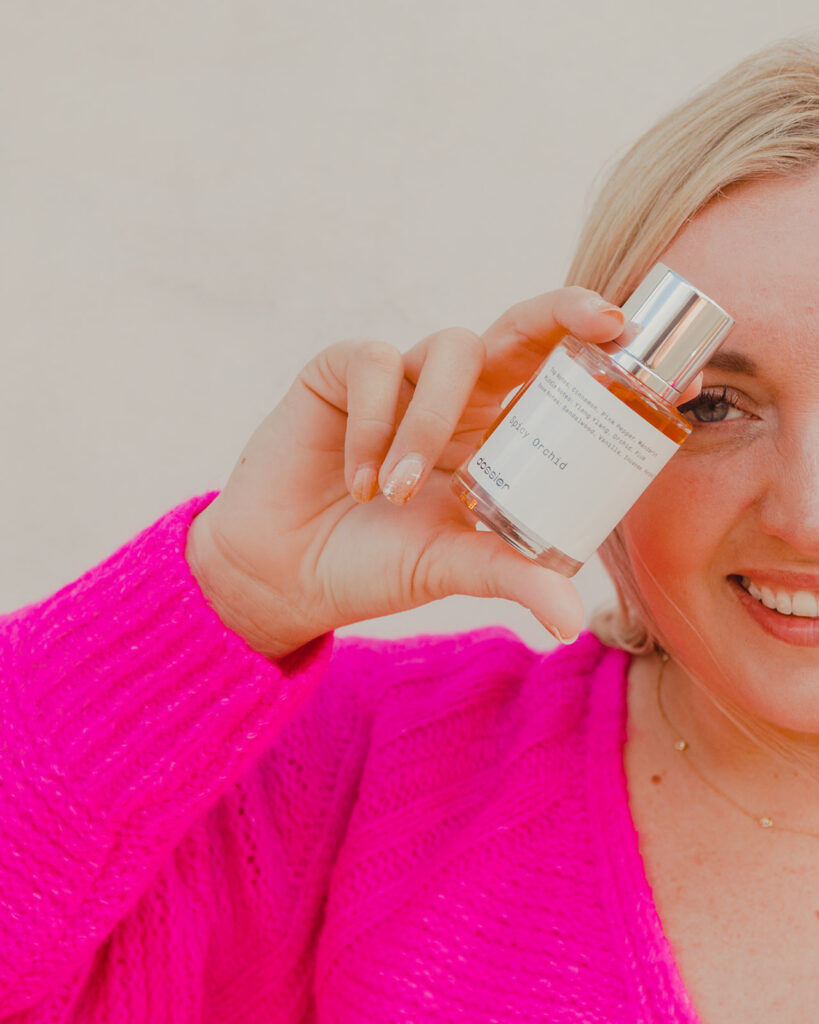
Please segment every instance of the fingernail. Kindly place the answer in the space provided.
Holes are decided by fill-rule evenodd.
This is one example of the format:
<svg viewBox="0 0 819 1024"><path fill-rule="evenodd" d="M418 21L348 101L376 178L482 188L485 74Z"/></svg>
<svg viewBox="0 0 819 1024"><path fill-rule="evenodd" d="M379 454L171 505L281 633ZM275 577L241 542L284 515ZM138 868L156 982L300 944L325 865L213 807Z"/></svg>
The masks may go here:
<svg viewBox="0 0 819 1024"><path fill-rule="evenodd" d="M426 461L421 455L413 453L403 457L391 472L382 488L382 492L387 499L396 504L403 504L407 502L415 491L426 466Z"/></svg>
<svg viewBox="0 0 819 1024"><path fill-rule="evenodd" d="M622 310L615 307L611 307L602 311L600 315L604 315L615 322L618 329L622 329L625 324L625 316Z"/></svg>
<svg viewBox="0 0 819 1024"><path fill-rule="evenodd" d="M568 645L577 640L579 633L569 636L564 635L555 627L546 627L548 632L558 640L561 644Z"/></svg>
<svg viewBox="0 0 819 1024"><path fill-rule="evenodd" d="M359 467L355 473L351 489L351 495L357 502L364 503L369 502L374 496L377 490L377 483L378 465L375 463L368 463Z"/></svg>

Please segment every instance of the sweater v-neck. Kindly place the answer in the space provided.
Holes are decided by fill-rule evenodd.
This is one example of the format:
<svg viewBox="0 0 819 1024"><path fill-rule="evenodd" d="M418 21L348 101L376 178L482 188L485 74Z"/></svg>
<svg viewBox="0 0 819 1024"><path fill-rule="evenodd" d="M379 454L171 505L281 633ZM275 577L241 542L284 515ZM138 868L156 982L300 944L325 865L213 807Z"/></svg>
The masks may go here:
<svg viewBox="0 0 819 1024"><path fill-rule="evenodd" d="M631 659L624 651L610 651L602 661L592 683L587 755L588 804L597 827L603 868L607 875L604 895L612 921L622 930L627 970L632 980L634 1024L702 1024L682 979L658 912L639 847L639 835L631 812L624 758L628 719L628 675Z"/></svg>

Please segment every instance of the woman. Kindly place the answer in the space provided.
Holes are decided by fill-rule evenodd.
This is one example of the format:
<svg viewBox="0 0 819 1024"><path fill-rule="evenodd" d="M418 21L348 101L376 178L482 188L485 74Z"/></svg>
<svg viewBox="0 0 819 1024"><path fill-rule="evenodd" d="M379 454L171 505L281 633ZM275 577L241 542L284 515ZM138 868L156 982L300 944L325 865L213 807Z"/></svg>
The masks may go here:
<svg viewBox="0 0 819 1024"><path fill-rule="evenodd" d="M819 265L819 46L794 42L757 55L666 118L622 160L592 212L567 287L514 306L481 337L460 329L438 332L403 355L381 342L342 342L313 359L249 442L222 493L190 500L59 594L4 619L0 1019L7 1021L702 1021L706 1023L810 1020L819 990L815 965L819 908L817 775L819 650L819 313L813 292ZM701 384L682 397L693 435L631 510L602 552L622 596L618 615L576 640L582 609L570 582L528 562L491 533L475 532L449 491L449 474L476 446L507 393L528 376L565 331L595 345L613 340L624 326L617 305L659 257L725 307L738 322ZM501 630L391 642L330 640L334 627L423 604L454 592L518 600L568 646L546 657Z"/></svg>

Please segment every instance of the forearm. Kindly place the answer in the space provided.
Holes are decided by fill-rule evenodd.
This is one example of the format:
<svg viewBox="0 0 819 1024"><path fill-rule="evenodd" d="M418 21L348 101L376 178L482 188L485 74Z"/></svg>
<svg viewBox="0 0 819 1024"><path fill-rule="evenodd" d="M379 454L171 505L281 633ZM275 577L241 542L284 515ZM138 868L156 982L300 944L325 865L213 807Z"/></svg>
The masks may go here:
<svg viewBox="0 0 819 1024"><path fill-rule="evenodd" d="M1 623L3 731L0 809L0 1017L31 1004L83 962L133 904L186 831L268 746L280 727L291 718L323 670L330 644L326 639L279 665L260 655L217 619L183 558L190 521L207 499L198 499L176 509L93 570L48 599Z"/></svg>

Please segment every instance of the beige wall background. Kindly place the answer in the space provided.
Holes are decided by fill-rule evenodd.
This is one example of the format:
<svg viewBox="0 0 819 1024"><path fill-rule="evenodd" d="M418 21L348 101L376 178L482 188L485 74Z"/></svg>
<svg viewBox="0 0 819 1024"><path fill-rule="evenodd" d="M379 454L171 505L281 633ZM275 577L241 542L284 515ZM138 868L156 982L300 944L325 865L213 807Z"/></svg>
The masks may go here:
<svg viewBox="0 0 819 1024"><path fill-rule="evenodd" d="M350 334L382 337L404 349L436 328L460 323L480 331L512 302L562 284L593 188L609 163L664 111L746 54L780 36L819 29L814 0L755 5L698 0L676 5L637 0L560 4L530 0L318 0L74 1L6 0L0 6L0 201L0 323L2 327L2 611L34 601L74 579L176 503L223 484L247 439L312 353ZM507 602L452 598L438 605L358 626L358 631L385 636L503 622L540 648L552 642L528 613ZM591 562L576 579L590 613L611 596L599 566Z"/></svg>

